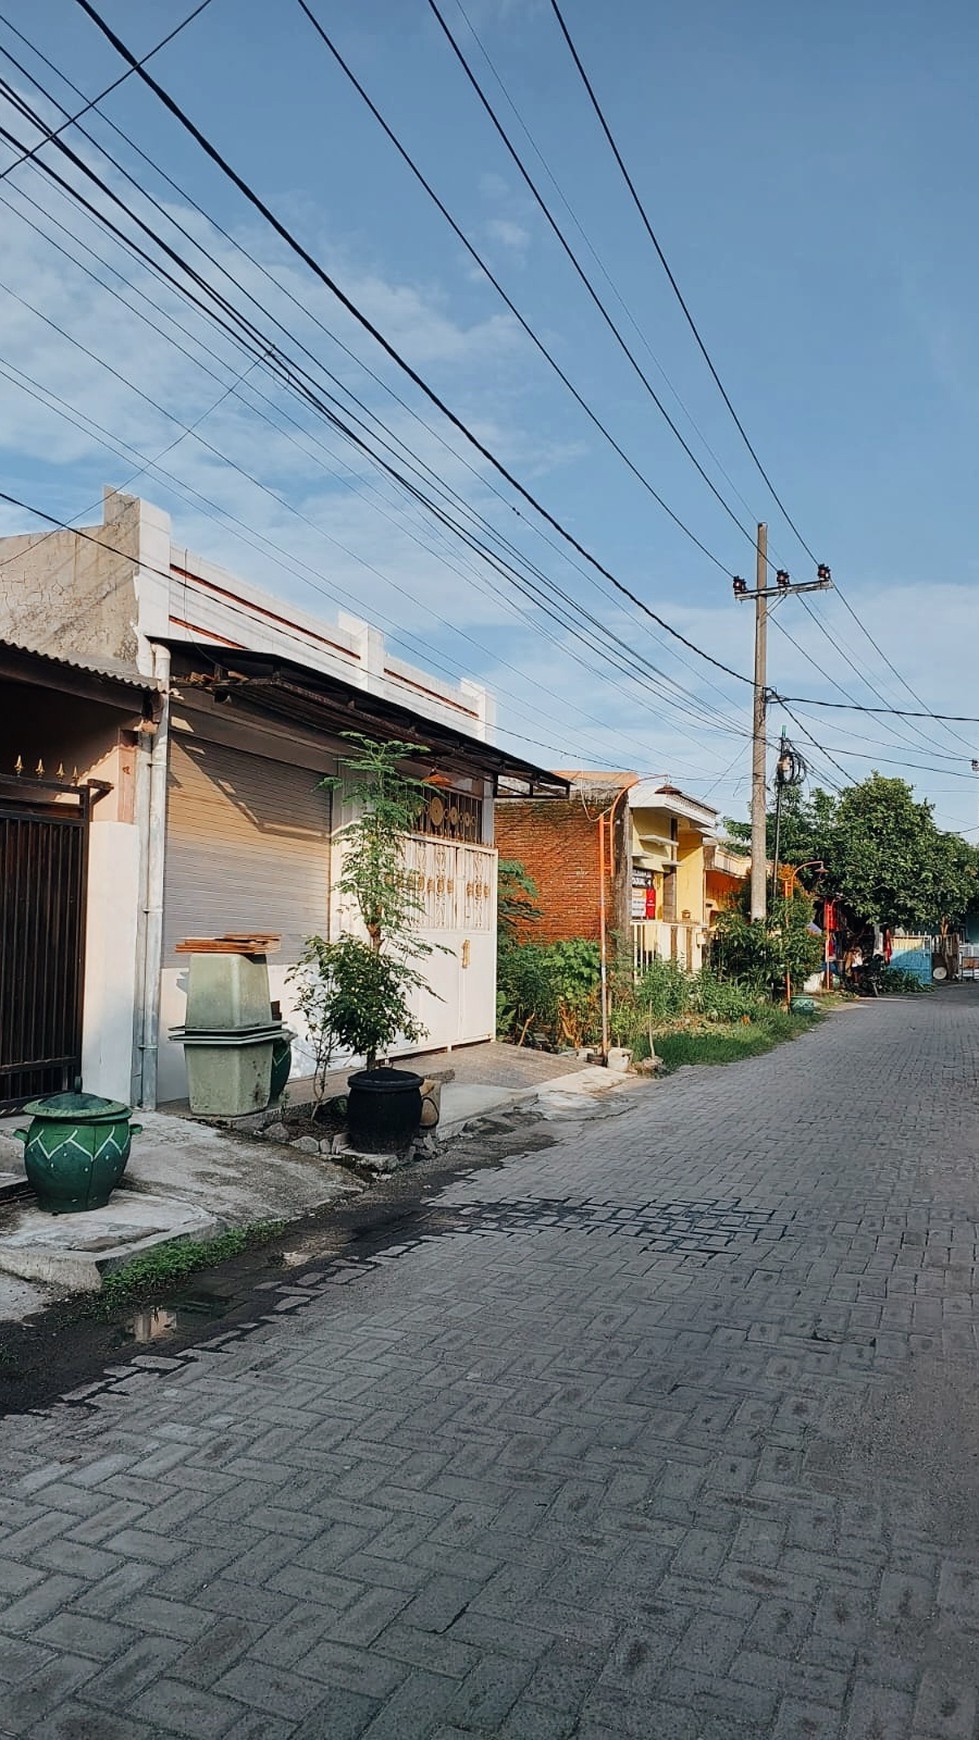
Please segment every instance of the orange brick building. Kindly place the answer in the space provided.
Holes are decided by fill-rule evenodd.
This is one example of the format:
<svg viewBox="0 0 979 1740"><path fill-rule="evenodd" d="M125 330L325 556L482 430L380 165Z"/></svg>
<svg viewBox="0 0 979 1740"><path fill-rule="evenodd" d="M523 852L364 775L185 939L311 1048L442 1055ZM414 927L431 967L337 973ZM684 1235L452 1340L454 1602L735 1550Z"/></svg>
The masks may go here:
<svg viewBox="0 0 979 1740"><path fill-rule="evenodd" d="M622 771L586 773L562 770L559 776L572 782L569 799L496 799L495 834L500 860L518 860L538 886L541 921L525 928L525 936L544 943L578 938L600 941L600 836L604 836L606 889L606 931L628 940L630 924L631 856L629 808L624 793L635 781L636 774ZM614 807L613 819L600 829L599 818Z"/></svg>

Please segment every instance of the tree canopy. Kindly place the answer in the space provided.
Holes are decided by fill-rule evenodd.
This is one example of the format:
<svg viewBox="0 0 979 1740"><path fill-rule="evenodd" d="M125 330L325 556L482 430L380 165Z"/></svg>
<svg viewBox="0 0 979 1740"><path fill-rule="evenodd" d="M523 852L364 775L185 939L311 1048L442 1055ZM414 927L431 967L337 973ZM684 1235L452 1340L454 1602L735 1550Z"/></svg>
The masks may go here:
<svg viewBox="0 0 979 1740"><path fill-rule="evenodd" d="M865 923L914 931L937 932L945 923L956 923L979 897L979 849L936 826L932 804L916 800L911 787L902 780L876 774L834 797L818 787L805 797L797 787L783 792L779 855L782 862L799 865L816 859L826 866L819 880L820 891L842 902ZM750 826L731 820L726 825L733 840L750 840ZM773 810L768 814L768 853L773 855L775 820Z"/></svg>

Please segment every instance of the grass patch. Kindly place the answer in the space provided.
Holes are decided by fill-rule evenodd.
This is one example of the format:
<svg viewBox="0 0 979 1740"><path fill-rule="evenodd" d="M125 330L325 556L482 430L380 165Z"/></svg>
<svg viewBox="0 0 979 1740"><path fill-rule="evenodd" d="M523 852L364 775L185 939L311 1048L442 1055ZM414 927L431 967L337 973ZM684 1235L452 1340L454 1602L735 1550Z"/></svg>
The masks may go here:
<svg viewBox="0 0 979 1740"><path fill-rule="evenodd" d="M270 1220L232 1229L206 1241L162 1244L103 1276L97 1307L107 1310L145 1294L170 1288L190 1274L205 1268L212 1268L272 1240L284 1230L286 1222L279 1220Z"/></svg>
<svg viewBox="0 0 979 1740"><path fill-rule="evenodd" d="M783 1010L771 1009L755 1021L735 1023L713 1023L709 1025L676 1029L655 1034L655 1050L670 1072L685 1064L724 1064L764 1053L810 1029L819 1021L820 1016L793 1015Z"/></svg>

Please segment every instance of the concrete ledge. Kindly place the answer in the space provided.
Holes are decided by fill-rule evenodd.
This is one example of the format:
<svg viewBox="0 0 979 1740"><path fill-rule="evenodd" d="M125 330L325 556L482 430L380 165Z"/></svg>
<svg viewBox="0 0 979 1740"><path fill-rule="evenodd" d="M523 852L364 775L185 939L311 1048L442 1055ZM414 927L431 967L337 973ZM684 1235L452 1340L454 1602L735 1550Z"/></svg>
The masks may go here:
<svg viewBox="0 0 979 1740"><path fill-rule="evenodd" d="M611 1071L602 1066L585 1066L551 1078L534 1086L515 1089L456 1081L443 1086L441 1097L442 1117L435 1133L440 1141L449 1140L483 1118L518 1109L539 1109L545 1116L568 1115L577 1110L585 1112L596 1099L635 1079L617 1071Z"/></svg>
<svg viewBox="0 0 979 1740"><path fill-rule="evenodd" d="M42 1282L66 1292L97 1291L103 1274L118 1268L159 1245L188 1241L201 1242L226 1229L226 1222L191 1204L145 1192L118 1190L105 1208L71 1215L50 1215L30 1204L14 1207L0 1227L0 1269L22 1279Z"/></svg>

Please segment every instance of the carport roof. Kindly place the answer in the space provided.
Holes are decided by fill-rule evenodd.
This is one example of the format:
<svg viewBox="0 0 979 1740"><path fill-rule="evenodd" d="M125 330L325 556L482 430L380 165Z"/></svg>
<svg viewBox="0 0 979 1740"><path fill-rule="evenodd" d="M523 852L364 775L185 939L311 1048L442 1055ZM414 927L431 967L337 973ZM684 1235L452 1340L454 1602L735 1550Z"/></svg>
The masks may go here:
<svg viewBox="0 0 979 1740"><path fill-rule="evenodd" d="M215 698L251 712L274 716L334 736L352 730L395 737L431 752L442 768L469 776L492 777L496 787L522 785L531 796L567 797L568 780L507 752L493 744L332 675L270 653L220 647L209 643L172 639L168 643L174 653L189 661L194 668L182 678L174 673L175 680L209 691Z"/></svg>
<svg viewBox="0 0 979 1740"><path fill-rule="evenodd" d="M43 687L65 690L111 704L123 704L131 710L138 705L138 696L156 696L160 685L152 678L144 676L132 665L113 659L100 660L74 654L56 654L8 639L0 639L0 679L34 683Z"/></svg>

